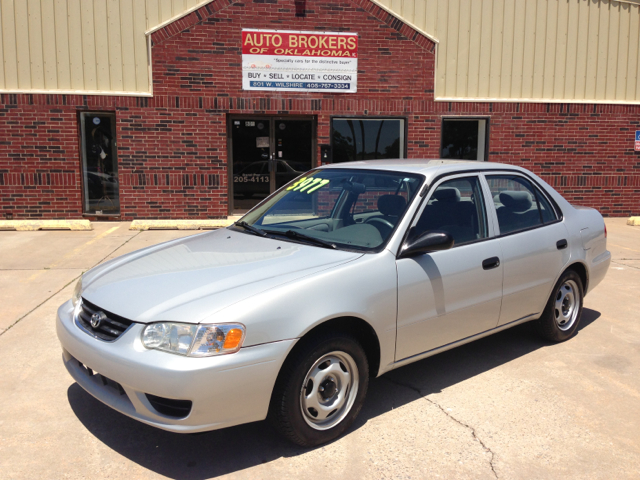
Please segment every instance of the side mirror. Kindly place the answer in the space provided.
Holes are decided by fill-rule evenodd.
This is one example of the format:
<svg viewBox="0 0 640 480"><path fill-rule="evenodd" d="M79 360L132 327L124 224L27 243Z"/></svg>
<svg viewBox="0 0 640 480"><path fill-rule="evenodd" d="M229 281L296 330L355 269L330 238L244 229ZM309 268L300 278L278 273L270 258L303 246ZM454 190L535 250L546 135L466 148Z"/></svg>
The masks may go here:
<svg viewBox="0 0 640 480"><path fill-rule="evenodd" d="M398 258L405 258L429 252L449 249L454 245L454 240L450 233L443 231L437 231L428 231L423 233L416 238L411 239L411 235L402 247Z"/></svg>

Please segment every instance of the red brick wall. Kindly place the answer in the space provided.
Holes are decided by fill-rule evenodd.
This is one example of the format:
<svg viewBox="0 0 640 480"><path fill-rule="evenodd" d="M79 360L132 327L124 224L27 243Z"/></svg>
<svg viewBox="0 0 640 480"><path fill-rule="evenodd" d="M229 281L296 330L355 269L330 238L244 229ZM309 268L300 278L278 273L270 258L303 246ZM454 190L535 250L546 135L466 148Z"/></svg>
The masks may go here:
<svg viewBox="0 0 640 480"><path fill-rule="evenodd" d="M0 95L0 219L10 214L15 218L80 218L82 214L82 189L78 111L107 111L116 113L118 162L121 211L123 219L152 218L223 217L227 215L226 192L226 166L223 160L216 159L219 150L225 148L224 127L224 118L211 115L189 103L191 99L183 99L184 108L168 108L169 98L143 99L128 97L98 97L39 95Z"/></svg>
<svg viewBox="0 0 640 480"><path fill-rule="evenodd" d="M188 99L178 99L183 101L181 107L130 108L117 110L119 167L121 208L122 215L124 219L145 218L208 218L225 217L227 213L226 161L220 154L226 147L224 116L213 115L195 105L189 105ZM171 101L176 102L175 96Z"/></svg>
<svg viewBox="0 0 640 480"><path fill-rule="evenodd" d="M480 115L490 118L490 160L522 165L541 175L572 201L598 208L604 215L640 214L640 156L633 151L633 131L639 128L640 106L491 103L442 103L433 101L434 44L367 0L321 1L307 2L307 17L297 19L293 0L259 0L231 4L217 0L152 35L154 98L60 96L52 95L0 95L0 214L10 212L16 217L72 218L81 216L81 183L77 111L82 110L108 110L116 113L122 219L153 218L219 217L227 214L227 160L226 119L228 114L291 114L314 115L317 119L318 145L330 143L330 116L335 115L396 115L408 119L408 157L439 157L441 118L450 115ZM241 90L241 28L254 28L359 32L358 94L335 94L282 92L246 92Z"/></svg>
<svg viewBox="0 0 640 480"><path fill-rule="evenodd" d="M595 208L606 216L640 215L640 152L634 152L634 133L640 129L640 105L551 104L521 103L461 103L435 102L429 104L425 112L413 116L413 123L409 127L408 157L439 156L440 133L442 118L450 116L481 116L489 119L489 161L518 165L536 173L565 196L570 202ZM432 134L428 141L416 140L416 131L431 129Z"/></svg>
<svg viewBox="0 0 640 480"><path fill-rule="evenodd" d="M25 103L40 103L44 96L1 95L0 103L0 219L6 218L7 214L13 214L13 218L39 217L52 218L77 218L81 212L81 192L77 113L72 109L42 104L29 105Z"/></svg>

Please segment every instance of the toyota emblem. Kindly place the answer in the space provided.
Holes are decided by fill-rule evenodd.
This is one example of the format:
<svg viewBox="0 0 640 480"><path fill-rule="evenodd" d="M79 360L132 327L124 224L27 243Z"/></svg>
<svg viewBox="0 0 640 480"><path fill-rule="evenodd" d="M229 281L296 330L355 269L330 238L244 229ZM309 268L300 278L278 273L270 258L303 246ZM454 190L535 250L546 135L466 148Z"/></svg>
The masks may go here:
<svg viewBox="0 0 640 480"><path fill-rule="evenodd" d="M100 325L103 320L107 318L105 314L105 313L100 311L92 315L90 319L90 324L92 328L97 329Z"/></svg>

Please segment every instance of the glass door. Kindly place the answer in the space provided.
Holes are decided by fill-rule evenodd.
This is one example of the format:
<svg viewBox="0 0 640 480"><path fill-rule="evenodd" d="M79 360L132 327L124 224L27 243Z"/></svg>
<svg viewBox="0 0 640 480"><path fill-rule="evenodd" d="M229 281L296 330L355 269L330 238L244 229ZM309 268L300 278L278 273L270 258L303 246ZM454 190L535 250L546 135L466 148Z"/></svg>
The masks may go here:
<svg viewBox="0 0 640 480"><path fill-rule="evenodd" d="M244 118L232 120L231 126L232 152L233 210L248 210L271 193L270 161L271 157L271 123L269 119L261 118Z"/></svg>
<svg viewBox="0 0 640 480"><path fill-rule="evenodd" d="M81 133L83 194L83 210L84 214L101 215L119 215L120 211L119 196L119 187L117 163L115 114L106 112L91 113L87 112L80 113Z"/></svg>
<svg viewBox="0 0 640 480"><path fill-rule="evenodd" d="M313 157L313 124L312 120L301 120L282 118L274 118L275 162L275 189L278 189L290 181L309 170L314 166L312 161Z"/></svg>
<svg viewBox="0 0 640 480"><path fill-rule="evenodd" d="M277 189L308 170L314 165L314 119L306 118L276 117L250 117L231 117L230 122L230 154L232 186L230 190L232 195L232 211L239 213L250 209Z"/></svg>

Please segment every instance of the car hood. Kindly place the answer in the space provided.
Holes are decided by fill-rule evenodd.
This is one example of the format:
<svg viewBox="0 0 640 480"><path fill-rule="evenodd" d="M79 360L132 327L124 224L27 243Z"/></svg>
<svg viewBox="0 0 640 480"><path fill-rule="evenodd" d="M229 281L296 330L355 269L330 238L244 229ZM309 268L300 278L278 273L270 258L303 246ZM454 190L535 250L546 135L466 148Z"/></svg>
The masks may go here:
<svg viewBox="0 0 640 480"><path fill-rule="evenodd" d="M353 260L363 255L359 253L334 250L262 237L227 229L223 229L154 246L115 259L91 270L83 278L82 297L103 309L134 321L144 323L161 320L199 323L220 310L269 289Z"/></svg>

